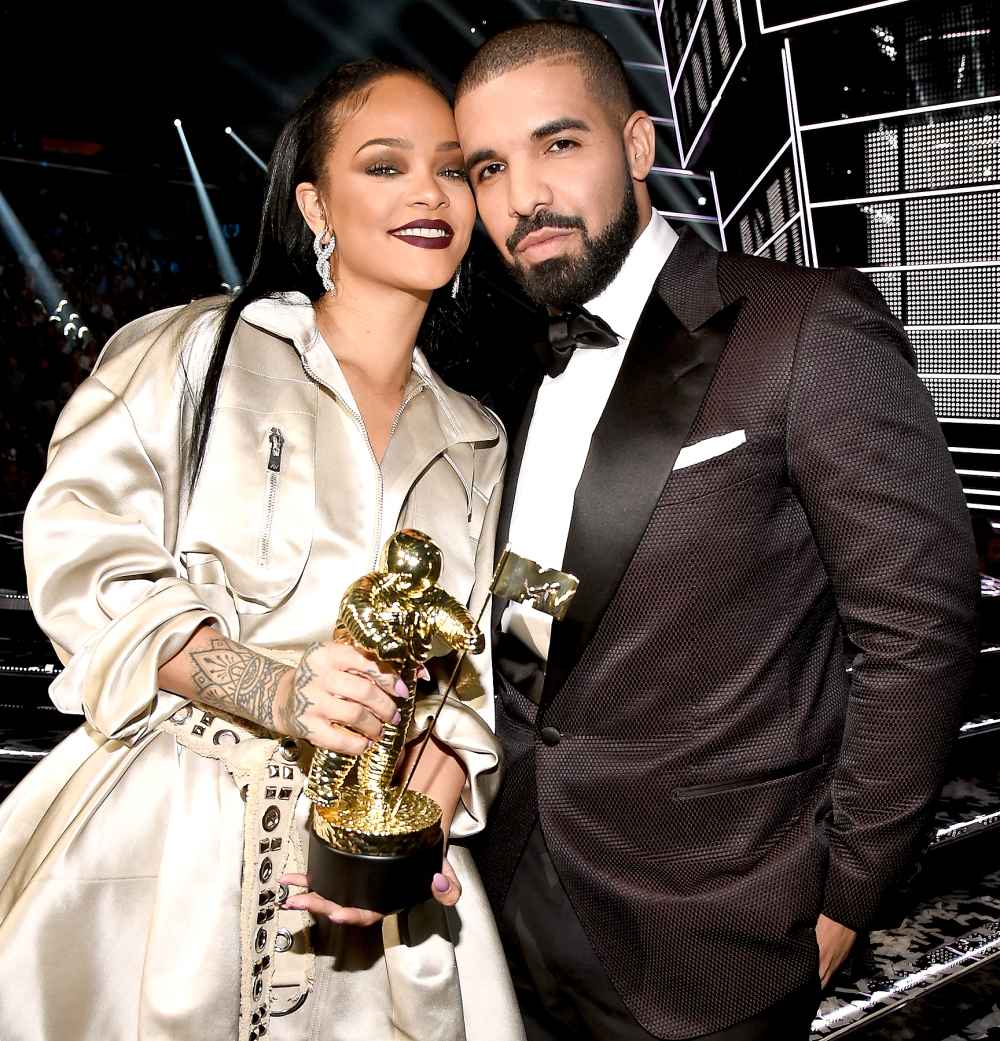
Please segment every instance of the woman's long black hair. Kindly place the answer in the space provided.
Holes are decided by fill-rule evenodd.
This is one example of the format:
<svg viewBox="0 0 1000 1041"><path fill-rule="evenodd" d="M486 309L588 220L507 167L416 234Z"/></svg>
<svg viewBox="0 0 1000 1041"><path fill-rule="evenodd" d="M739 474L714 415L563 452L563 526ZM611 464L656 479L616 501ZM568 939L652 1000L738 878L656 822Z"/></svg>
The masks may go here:
<svg viewBox="0 0 1000 1041"><path fill-rule="evenodd" d="M325 293L314 261L313 236L296 203L295 190L298 183L319 181L325 158L336 137L338 115L353 101L363 101L367 91L386 75L405 74L419 78L449 100L443 90L422 71L374 59L368 59L339 66L303 100L281 131L271 157L257 248L248 280L226 306L202 385L195 393L192 428L186 463L189 488L193 492L205 455L218 390L229 346L242 312L251 302L278 293L298 291L315 301ZM444 310L457 311L448 293L439 290L433 297L418 342L432 345L442 327L455 328L456 315L440 313Z"/></svg>

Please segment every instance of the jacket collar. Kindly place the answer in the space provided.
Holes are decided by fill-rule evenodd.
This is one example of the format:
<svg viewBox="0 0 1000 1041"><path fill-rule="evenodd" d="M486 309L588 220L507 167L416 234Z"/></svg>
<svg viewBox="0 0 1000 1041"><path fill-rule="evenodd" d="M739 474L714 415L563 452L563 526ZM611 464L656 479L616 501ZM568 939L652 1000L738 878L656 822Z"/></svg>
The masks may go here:
<svg viewBox="0 0 1000 1041"><path fill-rule="evenodd" d="M419 348L414 348L411 379L421 382L431 393L442 431L450 443L494 442L500 437L500 422L470 398L452 389L436 374ZM328 351L329 357L342 379L342 373L333 352L329 351L316 323L313 304L304 293L288 292L255 300L244 309L241 319L254 327L290 343L303 359L315 350Z"/></svg>
<svg viewBox="0 0 1000 1041"><path fill-rule="evenodd" d="M718 274L719 252L704 241L693 228L689 227L681 232L678 242L670 254L656 282L656 290L673 313L689 333L693 333L724 308L729 301L724 301L719 287Z"/></svg>

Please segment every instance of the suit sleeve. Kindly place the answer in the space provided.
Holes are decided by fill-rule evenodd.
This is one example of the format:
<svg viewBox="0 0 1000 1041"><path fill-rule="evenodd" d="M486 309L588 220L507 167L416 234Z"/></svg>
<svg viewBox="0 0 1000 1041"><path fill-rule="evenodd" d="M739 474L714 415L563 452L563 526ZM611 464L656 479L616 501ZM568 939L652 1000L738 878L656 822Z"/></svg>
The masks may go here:
<svg viewBox="0 0 1000 1041"><path fill-rule="evenodd" d="M789 393L787 452L790 474L833 587L845 633L856 648L842 740L833 772L828 874L822 912L857 931L868 928L886 891L900 878L921 846L958 726L962 697L976 663L978 575L968 510L928 394L915 371L913 352L900 326L869 279L855 271L825 272L802 326Z"/></svg>

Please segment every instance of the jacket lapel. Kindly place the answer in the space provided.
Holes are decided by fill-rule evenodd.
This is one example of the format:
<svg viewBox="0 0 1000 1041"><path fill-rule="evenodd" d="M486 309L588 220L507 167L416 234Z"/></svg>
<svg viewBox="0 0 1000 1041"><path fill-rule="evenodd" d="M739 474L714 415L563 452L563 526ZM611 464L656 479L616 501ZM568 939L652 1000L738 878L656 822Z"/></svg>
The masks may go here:
<svg viewBox="0 0 1000 1041"><path fill-rule="evenodd" d="M644 310L604 412L594 433L586 464L577 489L562 570L578 575L581 585L564 621L554 623L542 702L543 709L558 692L581 657L625 573L697 415L742 303L740 299L723 308L716 275L717 253L686 233L672 253Z"/></svg>

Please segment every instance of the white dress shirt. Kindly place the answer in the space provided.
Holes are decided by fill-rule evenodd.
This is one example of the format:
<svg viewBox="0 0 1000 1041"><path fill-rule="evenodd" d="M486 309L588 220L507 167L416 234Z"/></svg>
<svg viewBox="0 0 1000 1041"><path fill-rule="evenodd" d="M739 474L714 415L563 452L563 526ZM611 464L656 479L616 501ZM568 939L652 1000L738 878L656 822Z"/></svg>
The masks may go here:
<svg viewBox="0 0 1000 1041"><path fill-rule="evenodd" d="M584 305L588 311L606 321L622 339L616 348L575 350L564 372L554 378L545 376L539 389L525 445L512 511L508 541L513 551L547 568L562 568L576 490L588 456L592 436L614 386L632 336L655 281L679 237L656 211L633 245L619 273L599 295ZM504 611L501 623L503 630L521 639L542 661L547 661L552 618L527 606L511 602Z"/></svg>

